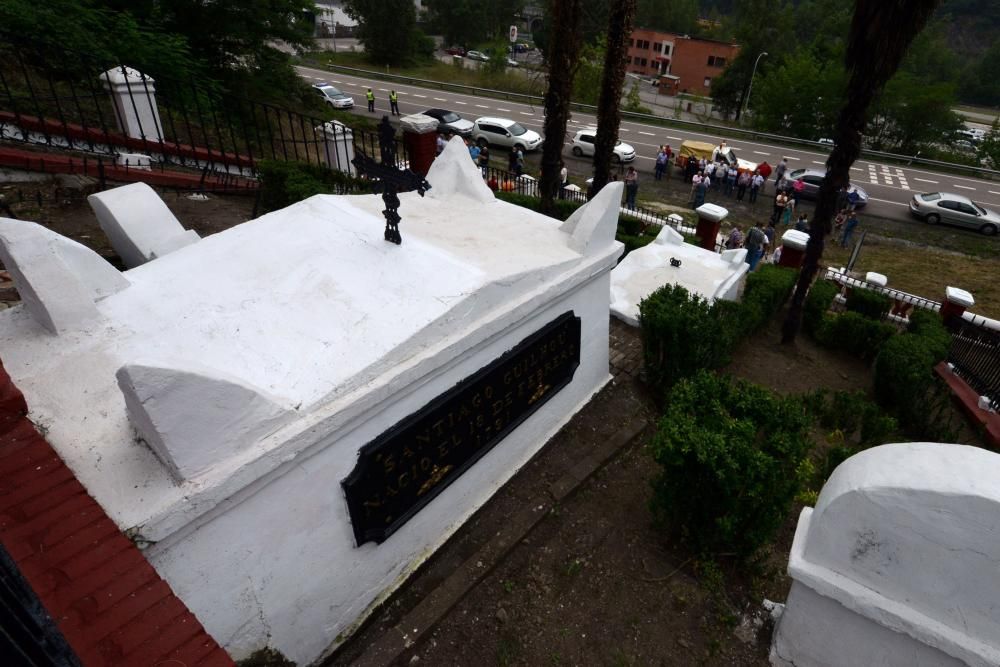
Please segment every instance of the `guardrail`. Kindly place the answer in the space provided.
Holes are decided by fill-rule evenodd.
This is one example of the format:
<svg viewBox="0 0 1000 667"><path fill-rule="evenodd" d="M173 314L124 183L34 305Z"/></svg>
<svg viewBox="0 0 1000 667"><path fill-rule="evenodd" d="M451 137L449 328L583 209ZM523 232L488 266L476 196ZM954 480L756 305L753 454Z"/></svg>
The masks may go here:
<svg viewBox="0 0 1000 667"><path fill-rule="evenodd" d="M544 97L461 84L444 82L313 61L310 66L319 66L328 70L356 76L396 82L485 97L516 101L526 105L544 107ZM622 118L661 126L682 128L729 137L737 137L752 140L764 140L785 145L826 151L829 147L816 141L784 136L742 128L665 117L622 110ZM861 157L912 166L918 165L940 170L960 171L972 176L986 180L1000 179L1000 170L995 170L913 156L863 149ZM596 114L597 106L573 102L570 106L572 110Z"/></svg>

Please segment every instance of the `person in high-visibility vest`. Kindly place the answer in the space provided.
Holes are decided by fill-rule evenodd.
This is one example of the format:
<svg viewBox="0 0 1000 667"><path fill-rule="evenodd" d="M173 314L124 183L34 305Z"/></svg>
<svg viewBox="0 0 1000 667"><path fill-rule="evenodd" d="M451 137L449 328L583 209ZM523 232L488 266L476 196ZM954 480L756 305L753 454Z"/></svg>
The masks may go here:
<svg viewBox="0 0 1000 667"><path fill-rule="evenodd" d="M369 112L374 112L375 98L374 94L371 88L368 88L366 94L367 103Z"/></svg>
<svg viewBox="0 0 1000 667"><path fill-rule="evenodd" d="M400 115L398 104L398 97L397 93L392 89L389 94L389 98L391 110L391 115Z"/></svg>

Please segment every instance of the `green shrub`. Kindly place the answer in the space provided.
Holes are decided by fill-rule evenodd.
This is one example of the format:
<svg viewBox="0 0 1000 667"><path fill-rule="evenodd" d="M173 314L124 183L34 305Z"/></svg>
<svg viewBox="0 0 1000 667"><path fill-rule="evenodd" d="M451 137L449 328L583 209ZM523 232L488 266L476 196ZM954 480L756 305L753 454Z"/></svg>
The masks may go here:
<svg viewBox="0 0 1000 667"><path fill-rule="evenodd" d="M848 311L855 312L874 320L882 320L888 312L891 306L891 299L883 294L868 289L854 288L849 291L846 300L846 307Z"/></svg>
<svg viewBox="0 0 1000 667"><path fill-rule="evenodd" d="M654 482L653 509L657 517L679 532L681 537L701 552L733 552L744 558L751 556L770 539L784 521L801 484L800 468L811 445L807 437L809 419L800 400L779 396L763 388L744 382L702 371L675 386L651 447L655 459L663 470Z"/></svg>
<svg viewBox="0 0 1000 667"><path fill-rule="evenodd" d="M875 359L883 345L898 332L897 328L892 324L871 319L855 312L845 312L840 314L824 313L813 336L817 341L828 347L846 352L869 362Z"/></svg>
<svg viewBox="0 0 1000 667"><path fill-rule="evenodd" d="M624 244L625 248L625 254L651 243L655 238L655 236L643 235L639 235L635 236L631 235L623 234L619 227L619 233L616 234L616 239Z"/></svg>
<svg viewBox="0 0 1000 667"><path fill-rule="evenodd" d="M748 275L742 301L744 313L739 324L743 334L750 334L762 328L781 308L791 294L799 273L794 269L767 264Z"/></svg>
<svg viewBox="0 0 1000 667"><path fill-rule="evenodd" d="M647 380L655 390L662 395L679 380L705 368L716 368L728 362L732 343L726 331L719 326L715 310L705 299L691 294L683 287L667 284L641 301L639 306L644 358Z"/></svg>
<svg viewBox="0 0 1000 667"><path fill-rule="evenodd" d="M941 441L951 441L955 439L949 410L950 392L934 371L934 367L946 358L951 338L937 314L916 312L911 315L909 331L892 339L885 344L875 361L874 372L874 384L876 400L896 415L900 423L913 438Z"/></svg>
<svg viewBox="0 0 1000 667"><path fill-rule="evenodd" d="M628 215L621 215L619 218L618 228L620 232L626 235L635 236L641 235L646 225L636 217Z"/></svg>
<svg viewBox="0 0 1000 667"><path fill-rule="evenodd" d="M537 197L511 192L498 191L495 194L498 199L539 212L541 204L541 199ZM553 217L559 220L564 221L570 217L583 203L575 201L555 199L553 203L554 207Z"/></svg>
<svg viewBox="0 0 1000 667"><path fill-rule="evenodd" d="M264 212L280 209L317 194L348 193L370 192L368 182L338 171L307 163L266 160L258 163L258 169L260 181L260 203Z"/></svg>
<svg viewBox="0 0 1000 667"><path fill-rule="evenodd" d="M936 361L940 361L946 358L951 345L952 337L939 314L928 310L917 310L910 315L909 319L908 332L921 337L929 347Z"/></svg>
<svg viewBox="0 0 1000 667"><path fill-rule="evenodd" d="M856 442L862 448L886 443L898 431L898 425L895 419L889 415L875 402L869 398L861 391L842 391L832 392L823 388L806 395L804 399L808 411L823 429L839 431L845 440Z"/></svg>
<svg viewBox="0 0 1000 667"><path fill-rule="evenodd" d="M811 286L803 306L802 327L810 336L815 336L824 315L829 309L840 287L834 283L824 280L818 280Z"/></svg>

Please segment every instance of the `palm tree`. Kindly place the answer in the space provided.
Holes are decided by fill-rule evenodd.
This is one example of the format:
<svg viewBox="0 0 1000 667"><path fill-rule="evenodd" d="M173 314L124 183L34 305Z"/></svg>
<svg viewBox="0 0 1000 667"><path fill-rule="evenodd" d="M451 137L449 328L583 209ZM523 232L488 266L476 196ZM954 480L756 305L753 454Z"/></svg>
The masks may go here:
<svg viewBox="0 0 1000 667"><path fill-rule="evenodd" d="M551 26L551 33L546 37L549 47L547 55L549 69L548 86L545 98L544 142L542 156L540 185L541 197L541 212L548 214L553 212L553 202L560 188L559 173L562 167L562 152L569 114L573 81L578 64L581 41L580 32L581 0L550 0L547 24Z"/></svg>
<svg viewBox="0 0 1000 667"><path fill-rule="evenodd" d="M598 126L595 138L594 177L590 192L591 196L597 193L608 181L611 169L611 162L621 120L620 105L625 75L626 41L631 34L636 10L636 0L614 0L610 6L608 22L607 45L601 91L597 110Z"/></svg>
<svg viewBox="0 0 1000 667"><path fill-rule="evenodd" d="M849 80L845 103L840 112L835 133L835 147L826 163L828 173L821 186L804 259L791 304L782 329L782 343L793 343L801 324L802 310L806 294L817 272L835 210L837 193L849 183L849 169L860 155L862 135L867 111L872 101L895 72L913 39L924 27L940 0L856 0L845 59Z"/></svg>

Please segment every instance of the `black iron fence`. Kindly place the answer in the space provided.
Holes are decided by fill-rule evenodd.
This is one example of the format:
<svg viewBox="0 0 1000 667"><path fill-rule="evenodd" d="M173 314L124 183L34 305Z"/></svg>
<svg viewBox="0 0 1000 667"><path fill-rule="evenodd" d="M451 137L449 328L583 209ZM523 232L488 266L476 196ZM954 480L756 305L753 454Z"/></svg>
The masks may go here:
<svg viewBox="0 0 1000 667"><path fill-rule="evenodd" d="M963 321L953 335L947 361L953 366L953 371L982 396L986 396L992 410L1000 410L1000 332L975 323Z"/></svg>
<svg viewBox="0 0 1000 667"><path fill-rule="evenodd" d="M130 159L135 169L136 153L148 157L149 169L188 171L225 179L216 184L229 188L254 186L237 178L255 179L260 160L299 161L352 172L350 161L356 149L378 157L378 136L373 132L349 129L318 112L300 111L227 95L196 81L173 78L169 73L139 72L120 62L103 62L82 54L60 54L51 61L61 63L57 68L28 57L11 47L0 32L0 138L6 146L40 147L79 152L108 169ZM1 155L4 163L29 158L8 147ZM44 166L50 171L67 171L63 161L47 159ZM405 145L398 143L398 161L407 163Z"/></svg>

